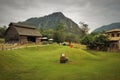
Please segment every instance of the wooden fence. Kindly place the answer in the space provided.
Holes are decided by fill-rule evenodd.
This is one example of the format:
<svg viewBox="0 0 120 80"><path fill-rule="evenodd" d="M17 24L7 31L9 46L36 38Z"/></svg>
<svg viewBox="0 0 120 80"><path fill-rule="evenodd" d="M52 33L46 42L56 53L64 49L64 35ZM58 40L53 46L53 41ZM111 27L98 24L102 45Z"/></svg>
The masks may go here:
<svg viewBox="0 0 120 80"><path fill-rule="evenodd" d="M0 44L0 50L12 50L16 49L21 48L34 47L43 46L40 44L27 44L23 45L17 44Z"/></svg>
<svg viewBox="0 0 120 80"><path fill-rule="evenodd" d="M0 50L11 50L16 49L20 47L20 45L16 44L0 44Z"/></svg>

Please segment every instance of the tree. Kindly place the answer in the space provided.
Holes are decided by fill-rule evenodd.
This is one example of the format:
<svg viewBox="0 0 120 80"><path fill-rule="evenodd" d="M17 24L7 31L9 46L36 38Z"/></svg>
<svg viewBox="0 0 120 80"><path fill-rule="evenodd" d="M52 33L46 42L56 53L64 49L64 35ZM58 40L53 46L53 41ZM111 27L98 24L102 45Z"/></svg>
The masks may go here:
<svg viewBox="0 0 120 80"><path fill-rule="evenodd" d="M52 29L46 29L40 28L39 30L42 35L44 36L48 36L48 38L53 38L53 36L54 30Z"/></svg>
<svg viewBox="0 0 120 80"><path fill-rule="evenodd" d="M104 34L98 34L95 39L94 45L95 43L96 45L97 46L99 50L106 50L108 46L109 42L108 37Z"/></svg>
<svg viewBox="0 0 120 80"><path fill-rule="evenodd" d="M80 22L81 27L83 35L84 35L88 34L89 28L88 29L88 24L83 23L85 22Z"/></svg>
<svg viewBox="0 0 120 80"><path fill-rule="evenodd" d="M94 33L90 33L92 34L89 34L85 36L81 39L81 43L87 45L87 46L89 49L102 50L107 50L107 49L109 42L108 37L104 34L100 34L96 33L98 34Z"/></svg>
<svg viewBox="0 0 120 80"><path fill-rule="evenodd" d="M54 33L54 37L53 37L55 42L61 43L65 41L65 34L64 30L65 32L64 24L63 23L59 23L57 27L55 32Z"/></svg>
<svg viewBox="0 0 120 80"><path fill-rule="evenodd" d="M80 37L77 35L71 33L67 33L66 35L66 39L65 40L70 43L73 42L79 43L80 41Z"/></svg>
<svg viewBox="0 0 120 80"><path fill-rule="evenodd" d="M4 37L4 33L5 33L7 27L5 26L1 27L0 28L0 38L3 38Z"/></svg>

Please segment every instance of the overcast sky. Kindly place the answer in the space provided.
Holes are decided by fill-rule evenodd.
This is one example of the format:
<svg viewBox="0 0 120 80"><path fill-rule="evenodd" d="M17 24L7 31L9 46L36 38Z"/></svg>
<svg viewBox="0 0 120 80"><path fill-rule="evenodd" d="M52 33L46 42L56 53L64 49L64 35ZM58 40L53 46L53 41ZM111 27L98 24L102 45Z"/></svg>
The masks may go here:
<svg viewBox="0 0 120 80"><path fill-rule="evenodd" d="M79 24L80 21L84 22L88 24L91 30L94 30L96 28L100 27L100 26L109 24L115 22L120 22L120 0L0 0L0 26L6 25L6 26L11 22L25 21L27 19L33 17L42 17L42 16L50 14L54 12L61 12L67 17L71 19L78 24Z"/></svg>

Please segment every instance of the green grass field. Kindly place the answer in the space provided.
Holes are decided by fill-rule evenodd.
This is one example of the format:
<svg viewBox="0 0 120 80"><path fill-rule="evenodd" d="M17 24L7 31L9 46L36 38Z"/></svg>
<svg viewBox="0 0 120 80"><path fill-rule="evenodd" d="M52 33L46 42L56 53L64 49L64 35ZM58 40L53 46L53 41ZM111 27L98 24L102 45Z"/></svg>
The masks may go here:
<svg viewBox="0 0 120 80"><path fill-rule="evenodd" d="M0 51L0 80L120 80L120 55L119 53L101 52L97 51L93 51L85 50L77 48L70 48L66 46L60 46L56 44L52 44L54 45L49 45L37 47L25 48L15 50L7 51ZM61 53L65 53L69 58L69 62L65 64L60 64L59 62L59 58Z"/></svg>

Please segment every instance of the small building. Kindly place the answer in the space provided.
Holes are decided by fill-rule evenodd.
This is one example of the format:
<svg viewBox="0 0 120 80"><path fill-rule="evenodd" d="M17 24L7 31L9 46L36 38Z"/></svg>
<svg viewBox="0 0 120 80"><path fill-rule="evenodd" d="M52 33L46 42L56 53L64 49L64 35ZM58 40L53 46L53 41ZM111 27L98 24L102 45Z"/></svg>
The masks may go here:
<svg viewBox="0 0 120 80"><path fill-rule="evenodd" d="M41 35L39 31L37 31L35 27L30 27L32 26L25 25L18 23L10 23L8 28L5 33L5 42L8 43L17 43L21 44L34 43L40 43L41 39L40 41L42 35Z"/></svg>
<svg viewBox="0 0 120 80"><path fill-rule="evenodd" d="M106 31L106 33L108 36L110 42L109 43L109 49L112 51L116 51L120 50L120 29L111 29L113 30Z"/></svg>

